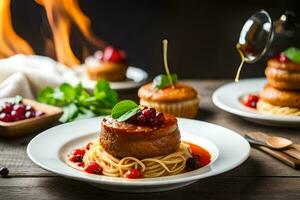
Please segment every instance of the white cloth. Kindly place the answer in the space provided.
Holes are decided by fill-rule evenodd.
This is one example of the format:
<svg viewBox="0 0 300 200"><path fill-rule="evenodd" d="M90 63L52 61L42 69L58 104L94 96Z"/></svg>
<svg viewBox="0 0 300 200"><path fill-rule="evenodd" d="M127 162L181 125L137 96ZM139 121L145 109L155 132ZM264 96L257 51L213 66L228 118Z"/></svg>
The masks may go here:
<svg viewBox="0 0 300 200"><path fill-rule="evenodd" d="M75 72L67 67L47 57L41 56L32 55L28 56L24 55L16 55L5 59L0 59L0 98L8 97L12 97L16 95L20 95L25 98L29 98L33 99L41 90L47 86L55 87L64 82L71 80L73 84L80 82L76 76Z"/></svg>

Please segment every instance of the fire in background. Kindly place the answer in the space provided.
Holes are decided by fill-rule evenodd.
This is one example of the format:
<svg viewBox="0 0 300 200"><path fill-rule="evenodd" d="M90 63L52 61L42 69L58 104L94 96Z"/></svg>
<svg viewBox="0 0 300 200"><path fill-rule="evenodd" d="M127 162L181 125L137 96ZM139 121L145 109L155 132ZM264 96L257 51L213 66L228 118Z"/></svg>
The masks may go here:
<svg viewBox="0 0 300 200"><path fill-rule="evenodd" d="M47 18L47 26L51 29L45 40L45 54L54 58L58 61L68 66L72 67L77 65L87 56L97 49L103 49L106 45L106 43L94 34L91 29L91 21L81 10L77 0L34 0L40 5L44 7ZM10 8L11 0L0 0L0 58L8 57L17 54L34 54L34 51L28 43L18 35L16 33L13 28L11 20L11 10ZM72 31L73 32L81 33L76 35L78 37L74 41L78 43L73 45L80 45L81 51L81 55L79 56L74 53L70 39Z"/></svg>

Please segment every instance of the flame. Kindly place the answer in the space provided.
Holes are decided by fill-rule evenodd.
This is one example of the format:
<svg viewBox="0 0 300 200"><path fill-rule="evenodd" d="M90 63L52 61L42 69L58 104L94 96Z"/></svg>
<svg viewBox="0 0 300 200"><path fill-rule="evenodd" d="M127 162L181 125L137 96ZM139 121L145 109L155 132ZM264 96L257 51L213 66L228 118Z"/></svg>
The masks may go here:
<svg viewBox="0 0 300 200"><path fill-rule="evenodd" d="M80 62L73 52L70 43L70 36L72 25L75 24L88 42L99 48L103 48L106 46L105 42L95 36L91 29L91 22L89 18L81 11L77 0L34 0L39 4L44 7L46 12L47 16L52 32L54 45L56 53L56 57L58 61L72 67L78 65ZM83 48L83 49L85 53L85 49Z"/></svg>
<svg viewBox="0 0 300 200"><path fill-rule="evenodd" d="M28 43L19 36L16 33L13 28L11 18L10 6L11 0L0 0L0 42L1 46L0 51L0 58L8 57L18 53L29 54L34 54L34 52Z"/></svg>

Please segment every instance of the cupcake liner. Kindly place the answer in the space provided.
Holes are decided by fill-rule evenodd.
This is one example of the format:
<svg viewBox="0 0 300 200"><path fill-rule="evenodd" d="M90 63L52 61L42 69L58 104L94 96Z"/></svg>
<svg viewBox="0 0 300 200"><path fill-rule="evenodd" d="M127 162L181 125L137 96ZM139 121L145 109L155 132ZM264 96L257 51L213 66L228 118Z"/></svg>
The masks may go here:
<svg viewBox="0 0 300 200"><path fill-rule="evenodd" d="M154 102L142 99L140 100L140 104L146 106L155 108L157 111L162 112L168 113L174 115L178 117L193 118L195 118L196 117L198 113L198 109L200 101L200 99L198 96L197 98L186 100L178 102Z"/></svg>

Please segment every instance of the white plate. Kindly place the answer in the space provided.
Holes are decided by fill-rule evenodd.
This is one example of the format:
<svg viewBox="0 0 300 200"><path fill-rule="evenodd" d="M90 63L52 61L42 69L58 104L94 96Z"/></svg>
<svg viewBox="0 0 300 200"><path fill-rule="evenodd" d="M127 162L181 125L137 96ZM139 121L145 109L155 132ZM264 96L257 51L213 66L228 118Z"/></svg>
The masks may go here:
<svg viewBox="0 0 300 200"><path fill-rule="evenodd" d="M220 87L213 94L213 103L218 107L223 110L228 112L242 117L247 120L262 124L273 126L286 127L300 127L300 117L294 116L286 116L272 115L264 114L260 113L254 109L248 108L240 103L239 99L244 95L258 93L263 89L263 87L267 82L265 78L255 78L253 79L246 79L241 81L237 83L233 82Z"/></svg>
<svg viewBox="0 0 300 200"><path fill-rule="evenodd" d="M127 79L123 81L117 82L110 82L110 85L112 89L119 90L132 89L137 88L144 84L148 80L148 76L147 72L140 68L129 66L127 70L126 75ZM80 66L74 70L77 76L82 83L83 87L91 91L93 90L96 83L96 81L90 80L85 71L83 66ZM70 81L73 85L74 84L71 79Z"/></svg>
<svg viewBox="0 0 300 200"><path fill-rule="evenodd" d="M182 137L182 139L203 146L212 154L213 162L209 165L200 169L178 175L155 178L133 179L116 178L105 176L93 175L82 172L73 168L66 164L65 160L67 155L71 150L81 146L98 137L99 130L99 126L101 118L91 118L93 119L82 120L57 126L47 130L36 136L29 144L27 148L27 154L32 161L44 169L69 178L83 181L91 184L97 187L109 190L117 191L136 192L149 192L170 190L188 185L200 179L216 175L234 168L239 165L248 158L250 150L249 144L243 137L236 133L223 127L205 122L187 119L179 118L178 122Z"/></svg>

